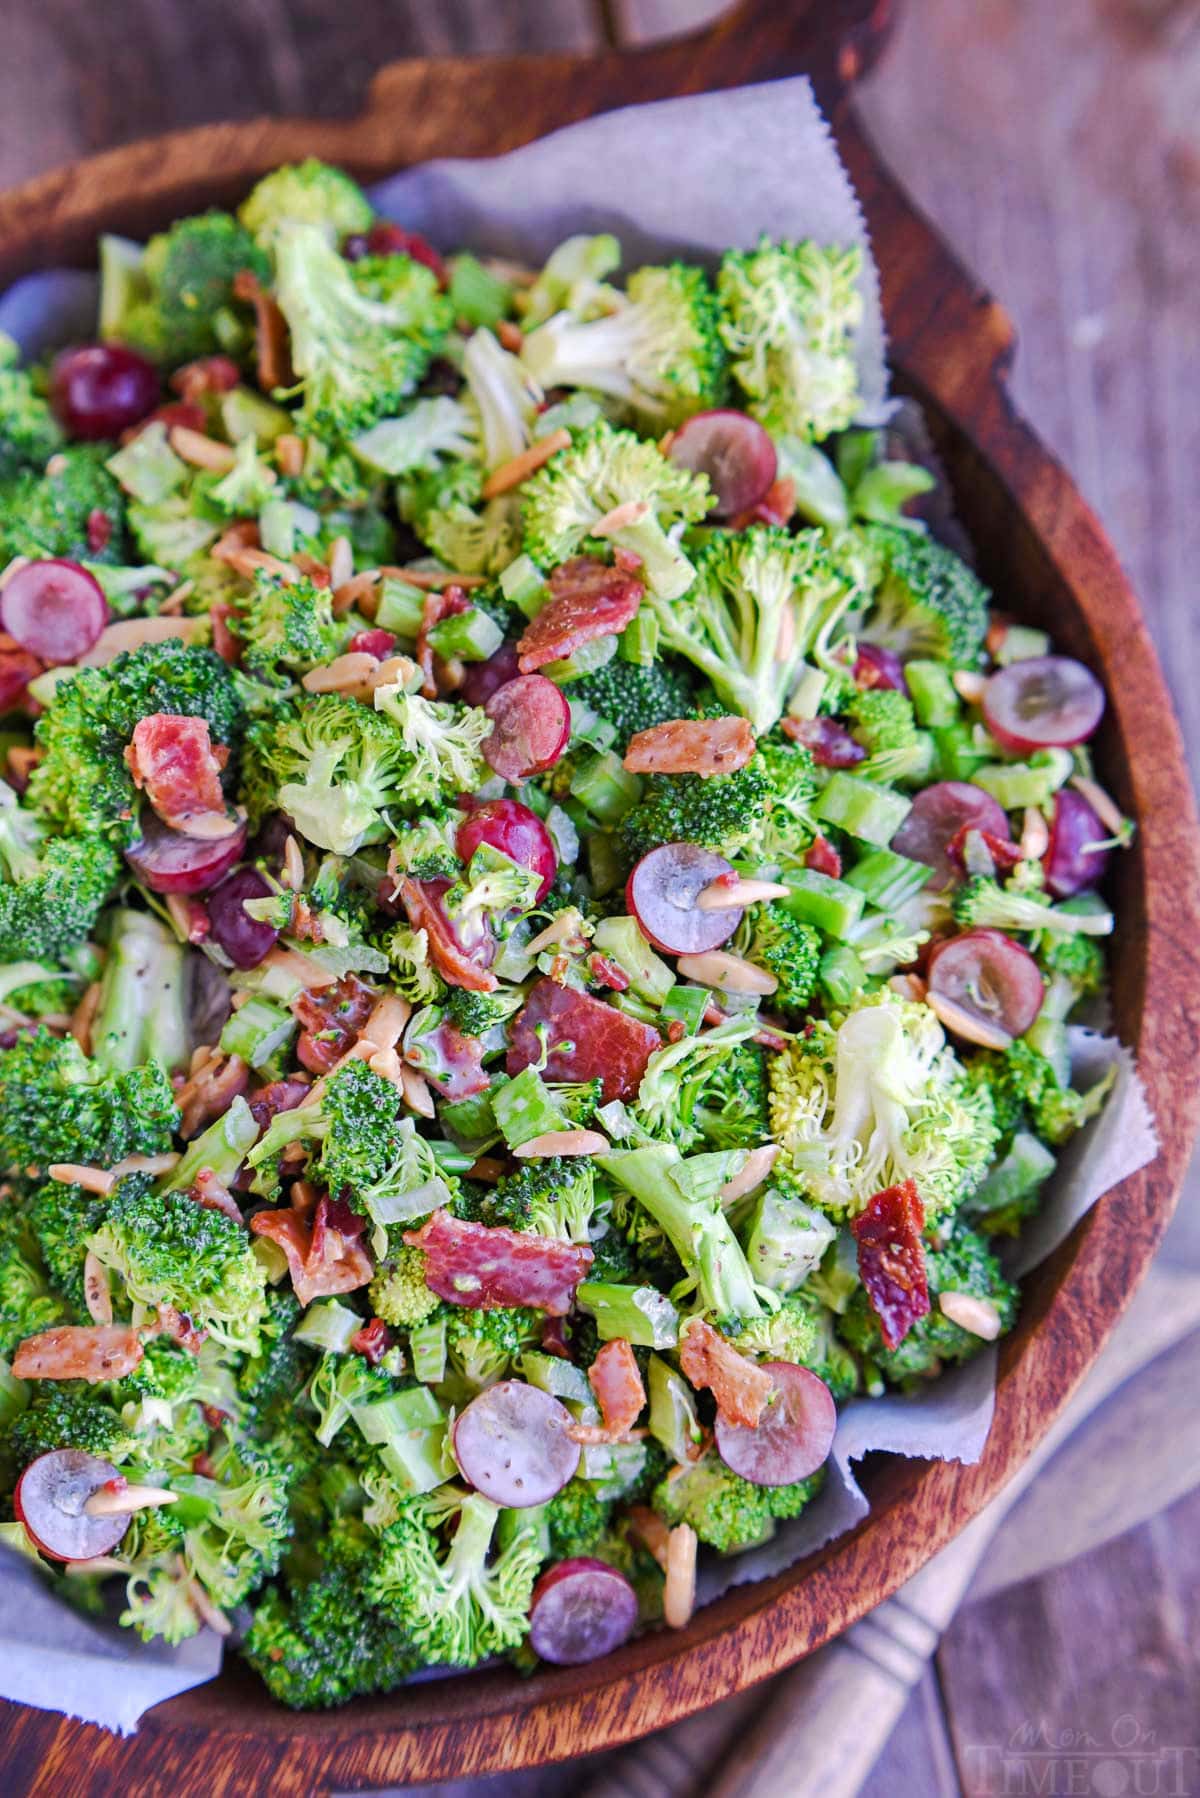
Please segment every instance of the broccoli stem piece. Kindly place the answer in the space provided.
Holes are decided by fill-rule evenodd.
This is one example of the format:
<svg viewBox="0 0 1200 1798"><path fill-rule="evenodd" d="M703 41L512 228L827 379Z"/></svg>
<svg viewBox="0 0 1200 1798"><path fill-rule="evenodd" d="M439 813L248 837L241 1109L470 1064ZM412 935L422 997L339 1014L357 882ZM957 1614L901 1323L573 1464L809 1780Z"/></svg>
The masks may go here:
<svg viewBox="0 0 1200 1798"><path fill-rule="evenodd" d="M185 991L185 951L168 930L151 915L122 908L112 913L110 945L101 983L101 995L93 1029L93 1057L106 1071L122 1073L153 1059L171 1073L185 1066L190 1048Z"/></svg>
<svg viewBox="0 0 1200 1798"><path fill-rule="evenodd" d="M602 1342L622 1338L634 1345L657 1349L674 1347L678 1340L678 1313L668 1298L653 1286L584 1281L576 1291L576 1302L595 1319L597 1332Z"/></svg>
<svg viewBox="0 0 1200 1798"><path fill-rule="evenodd" d="M180 1161L159 1187L160 1192L184 1191L193 1185L202 1170L209 1169L223 1185L228 1185L233 1181L244 1158L257 1139L258 1127L244 1098L236 1097L226 1112L189 1144Z"/></svg>

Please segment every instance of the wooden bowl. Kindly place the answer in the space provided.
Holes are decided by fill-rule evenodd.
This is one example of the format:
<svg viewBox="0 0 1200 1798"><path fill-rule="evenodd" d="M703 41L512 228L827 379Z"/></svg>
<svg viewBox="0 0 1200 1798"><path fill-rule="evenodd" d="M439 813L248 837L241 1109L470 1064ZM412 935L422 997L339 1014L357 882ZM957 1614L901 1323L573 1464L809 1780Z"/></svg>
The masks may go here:
<svg viewBox="0 0 1200 1798"><path fill-rule="evenodd" d="M1010 408L1002 379L1014 345L1009 324L893 184L858 132L847 99L855 78L882 40L888 8L876 0L747 0L707 36L632 54L395 64L377 77L366 114L351 123L280 121L203 128L101 155L0 197L0 287L36 266L91 261L100 229L143 234L190 210L235 200L268 167L310 153L343 162L365 180L432 156L496 153L581 116L636 101L809 71L834 124L872 228L897 374L925 405L984 573L1004 605L1052 629L1058 642L1102 674L1111 702L1097 747L1101 777L1140 826L1136 849L1119 859L1114 991L1117 1030L1136 1052L1162 1138L1161 1156L1097 1205L1063 1247L1026 1282L1020 1324L1002 1348L995 1420L983 1457L973 1468L893 1459L871 1469L872 1514L856 1531L773 1580L738 1588L698 1613L684 1632L651 1634L591 1668L543 1671L527 1681L505 1671L433 1681L328 1714L294 1715L271 1703L254 1677L234 1661L220 1679L156 1707L127 1741L46 1713L7 1707L6 1791L37 1792L86 1763L89 1793L266 1791L281 1795L451 1779L561 1759L624 1742L691 1713L802 1658L881 1601L970 1520L1024 1460L1089 1367L1147 1265L1169 1219L1191 1147L1200 1098L1199 837L1178 727L1137 602L1100 527L1069 479Z"/></svg>

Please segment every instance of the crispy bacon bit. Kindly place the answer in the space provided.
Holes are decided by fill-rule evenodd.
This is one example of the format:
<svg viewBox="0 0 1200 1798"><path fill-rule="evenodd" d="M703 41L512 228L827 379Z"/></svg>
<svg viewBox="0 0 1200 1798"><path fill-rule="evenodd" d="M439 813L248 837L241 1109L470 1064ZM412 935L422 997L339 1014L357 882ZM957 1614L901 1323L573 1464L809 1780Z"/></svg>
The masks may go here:
<svg viewBox="0 0 1200 1798"><path fill-rule="evenodd" d="M570 656L585 643L620 632L636 615L645 591L643 583L632 575L595 557L576 557L552 571L549 580L551 599L530 623L518 643L519 667L523 673L533 672L547 664Z"/></svg>
<svg viewBox="0 0 1200 1798"><path fill-rule="evenodd" d="M296 1054L302 1065L318 1075L327 1073L356 1040L372 1012L377 996L352 972L328 987L303 991L292 1004L293 1015L302 1026Z"/></svg>
<svg viewBox="0 0 1200 1798"><path fill-rule="evenodd" d="M193 1066L175 1094L181 1113L180 1133L188 1140L197 1135L206 1124L225 1113L235 1098L244 1093L249 1083L249 1070L247 1064L235 1055L222 1056L219 1051L207 1050L207 1059L201 1061L194 1057Z"/></svg>
<svg viewBox="0 0 1200 1798"><path fill-rule="evenodd" d="M804 857L804 864L806 868L828 875L835 879L840 878L842 870L842 861L839 853L827 839L818 834L805 852Z"/></svg>
<svg viewBox="0 0 1200 1798"><path fill-rule="evenodd" d="M603 1102L634 1097L652 1053L663 1045L658 1031L603 1001L543 977L534 985L523 1007L511 1024L506 1069L511 1077L531 1065L540 1065L546 1080L572 1082L601 1078ZM549 1053L542 1067L542 1057L548 1045Z"/></svg>
<svg viewBox="0 0 1200 1798"><path fill-rule="evenodd" d="M340 1201L332 1201L324 1194L310 1219L295 1209L258 1213L250 1220L251 1231L277 1242L287 1259L296 1296L304 1306L317 1297L341 1294L360 1288L372 1278L373 1267L370 1255L358 1239L367 1223Z"/></svg>
<svg viewBox="0 0 1200 1798"><path fill-rule="evenodd" d="M629 977L622 968L598 952L591 952L587 958L589 977L594 983L618 992L627 990L630 985Z"/></svg>
<svg viewBox="0 0 1200 1798"><path fill-rule="evenodd" d="M607 1341L599 1351L587 1375L601 1412L607 1440L614 1442L623 1440L633 1428L646 1403L646 1393L640 1370L631 1345L625 1338Z"/></svg>
<svg viewBox="0 0 1200 1798"><path fill-rule="evenodd" d="M296 1079L286 1079L269 1083L250 1096L248 1102L251 1113L261 1132L266 1129L272 1117L279 1113L293 1109L303 1104L311 1093L310 1083Z"/></svg>
<svg viewBox="0 0 1200 1798"><path fill-rule="evenodd" d="M884 1342L889 1350L896 1350L911 1326L931 1310L923 1245L924 1209L915 1182L910 1180L875 1194L861 1214L850 1222L857 1243L859 1272L869 1301L877 1317Z"/></svg>
<svg viewBox="0 0 1200 1798"><path fill-rule="evenodd" d="M624 759L624 766L628 771L641 774L695 774L707 776L732 772L745 766L754 754L755 738L749 722L744 718L728 716L714 719L677 720L659 724L637 733L631 738Z"/></svg>
<svg viewBox="0 0 1200 1798"><path fill-rule="evenodd" d="M495 990L498 981L488 970L497 949L490 932L485 932L468 950L459 940L441 904L441 900L451 883L446 879L421 881L407 877L401 882L400 897L413 929L426 931L429 955L438 972L448 983L471 991L490 992Z"/></svg>
<svg viewBox="0 0 1200 1798"><path fill-rule="evenodd" d="M290 338L285 318L274 298L264 289L252 270L240 270L233 280L234 297L254 305L256 325L257 381L262 392L270 394L277 388L292 386L294 378L290 358Z"/></svg>
<svg viewBox="0 0 1200 1798"><path fill-rule="evenodd" d="M781 721L781 728L788 737L810 750L817 765L834 768L849 768L865 760L867 753L853 738L844 726L831 717L823 716L812 719L798 719L786 717Z"/></svg>
<svg viewBox="0 0 1200 1798"><path fill-rule="evenodd" d="M392 1340L390 1331L382 1319L375 1317L350 1338L350 1349L362 1355L371 1366L378 1366L391 1346Z"/></svg>
<svg viewBox="0 0 1200 1798"><path fill-rule="evenodd" d="M565 1316L570 1310L578 1283L584 1279L593 1259L593 1251L585 1245L459 1220L443 1209L436 1211L418 1231L405 1232L404 1242L422 1248L426 1255L425 1280L430 1289L448 1302L464 1307L484 1309L524 1306L542 1310L552 1316Z"/></svg>
<svg viewBox="0 0 1200 1798"><path fill-rule="evenodd" d="M18 1379L80 1379L93 1383L123 1378L139 1365L144 1353L140 1332L131 1326L103 1324L83 1326L58 1326L27 1338L19 1344L13 1357L12 1372Z"/></svg>
<svg viewBox="0 0 1200 1798"><path fill-rule="evenodd" d="M417 663L421 670L423 678L422 694L427 698L436 698L438 689L434 669L434 653L428 634L442 621L469 609L470 603L463 588L456 584L449 584L440 591L429 591L423 606L421 623L415 646Z"/></svg>
<svg viewBox="0 0 1200 1798"><path fill-rule="evenodd" d="M231 630L229 623L235 609L227 601L216 601L210 608L209 614L212 623L213 647L222 660L232 666L238 663L241 651L240 643Z"/></svg>
<svg viewBox="0 0 1200 1798"><path fill-rule="evenodd" d="M196 359L181 366L170 376L168 384L186 403L199 404L210 395L229 392L238 386L240 376L237 364L227 356L217 354Z"/></svg>
<svg viewBox="0 0 1200 1798"><path fill-rule="evenodd" d="M153 810L165 824L186 834L216 835L212 829L196 830L198 820L227 819L226 803L219 776L228 752L215 753L206 719L155 713L139 720L123 755L136 785L145 791ZM236 819L229 818L229 830L237 829Z"/></svg>
<svg viewBox="0 0 1200 1798"><path fill-rule="evenodd" d="M160 1305L157 1309L157 1328L159 1332L168 1335L191 1353L196 1353L206 1340L207 1332L195 1326L189 1317L170 1305Z"/></svg>
<svg viewBox="0 0 1200 1798"><path fill-rule="evenodd" d="M719 1414L730 1423L752 1428L757 1425L773 1388L770 1374L747 1359L710 1325L702 1320L693 1318L681 1336L679 1358L681 1370L694 1388L712 1390Z"/></svg>

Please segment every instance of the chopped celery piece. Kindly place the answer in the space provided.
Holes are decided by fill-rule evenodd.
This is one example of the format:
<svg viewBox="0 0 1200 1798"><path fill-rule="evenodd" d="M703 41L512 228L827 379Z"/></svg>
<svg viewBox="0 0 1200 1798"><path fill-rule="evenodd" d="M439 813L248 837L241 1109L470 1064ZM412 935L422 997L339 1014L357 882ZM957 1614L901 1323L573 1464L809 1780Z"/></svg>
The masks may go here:
<svg viewBox="0 0 1200 1798"><path fill-rule="evenodd" d="M836 1236L836 1228L823 1214L802 1200L783 1196L769 1187L757 1201L746 1246L747 1259L756 1278L779 1293L793 1292L818 1267L825 1252Z"/></svg>
<svg viewBox="0 0 1200 1798"><path fill-rule="evenodd" d="M548 1090L538 1074L532 1067L527 1067L512 1079L497 1087L492 1094L492 1108L496 1121L510 1149L515 1149L541 1135L566 1128L566 1120L553 1102Z"/></svg>
<svg viewBox="0 0 1200 1798"><path fill-rule="evenodd" d="M658 616L648 608L639 611L621 633L618 642L619 653L624 660L644 666L652 665L657 656L661 630Z"/></svg>
<svg viewBox="0 0 1200 1798"><path fill-rule="evenodd" d="M500 573L498 580L503 596L528 618L533 619L548 597L544 574L527 554L520 554Z"/></svg>
<svg viewBox="0 0 1200 1798"><path fill-rule="evenodd" d="M588 870L594 895L599 898L608 894L621 885L623 872L621 862L611 836L605 832L593 831L586 836Z"/></svg>
<svg viewBox="0 0 1200 1798"><path fill-rule="evenodd" d="M227 1054L237 1055L253 1069L259 1069L292 1040L298 1029L298 1023L290 1012L260 996L251 996L239 1009L232 1011L222 1031L219 1047Z"/></svg>
<svg viewBox="0 0 1200 1798"><path fill-rule="evenodd" d="M954 724L960 715L961 705L950 672L943 662L915 660L905 664L905 677L918 723L925 728L943 728Z"/></svg>
<svg viewBox="0 0 1200 1798"><path fill-rule="evenodd" d="M186 481L189 472L187 464L175 454L169 443L166 427L159 421L147 425L122 448L108 458L105 465L127 494L147 506L158 506Z"/></svg>
<svg viewBox="0 0 1200 1798"><path fill-rule="evenodd" d="M595 1319L598 1334L603 1341L622 1338L635 1345L659 1349L677 1345L679 1329L679 1314L669 1298L652 1286L595 1282L583 1282L576 1290L577 1303Z"/></svg>
<svg viewBox="0 0 1200 1798"><path fill-rule="evenodd" d="M487 660L500 646L504 638L503 630L489 614L477 607L471 607L462 612L446 618L429 631L428 640L438 654L447 659L455 657L465 661L478 662Z"/></svg>
<svg viewBox="0 0 1200 1798"><path fill-rule="evenodd" d="M789 717L800 719L811 719L817 716L827 682L827 675L816 667L802 665L792 691L787 708Z"/></svg>
<svg viewBox="0 0 1200 1798"><path fill-rule="evenodd" d="M238 386L222 395L219 406L223 428L232 443L253 436L260 444L271 445L282 435L293 430L294 420L290 412L244 386Z"/></svg>
<svg viewBox="0 0 1200 1798"><path fill-rule="evenodd" d="M712 997L706 988L675 984L667 994L662 1003L661 1015L664 1020L678 1020L684 1023L686 1035L697 1035Z"/></svg>
<svg viewBox="0 0 1200 1798"><path fill-rule="evenodd" d="M1055 1155L1031 1133L1019 1130L1014 1136L1009 1153L993 1167L981 1185L975 1190L964 1208L974 1215L983 1214L1019 1203L1039 1190L1056 1166Z"/></svg>
<svg viewBox="0 0 1200 1798"><path fill-rule="evenodd" d="M415 642L423 622L426 593L397 577L387 575L379 585L379 602L374 621L375 626L391 631L398 637Z"/></svg>
<svg viewBox="0 0 1200 1798"><path fill-rule="evenodd" d="M403 1492L409 1495L418 1495L435 1489L453 1476L454 1469L447 1452L446 1427L444 1423L424 1430L411 1430L400 1436L386 1440L380 1447L380 1459Z"/></svg>
<svg viewBox="0 0 1200 1798"><path fill-rule="evenodd" d="M1031 627L1019 625L1008 625L994 653L994 660L1003 667L1019 661L1045 656L1052 651L1052 640L1048 633Z"/></svg>
<svg viewBox="0 0 1200 1798"><path fill-rule="evenodd" d="M418 1380L428 1385L437 1384L445 1378L447 1355L446 1321L444 1316L436 1315L412 1328L409 1334L409 1348L413 1373Z"/></svg>
<svg viewBox="0 0 1200 1798"><path fill-rule="evenodd" d="M602 1500L617 1500L624 1496L640 1475L645 1464L646 1450L641 1442L620 1442L608 1444L588 1444L582 1454L580 1473L594 1487L596 1496Z"/></svg>
<svg viewBox="0 0 1200 1798"><path fill-rule="evenodd" d="M137 303L147 298L148 282L143 272L144 246L133 240L113 234L100 235L98 250L100 279L98 319L99 336L103 340L123 338L130 309Z"/></svg>
<svg viewBox="0 0 1200 1798"><path fill-rule="evenodd" d="M933 776L938 780L968 781L976 769L989 760L992 751L980 746L976 740L972 727L965 723L957 723L944 727L935 727L932 732L935 750Z"/></svg>
<svg viewBox="0 0 1200 1798"><path fill-rule="evenodd" d="M1065 1023L1061 1019L1049 1016L1043 1010L1025 1035L1025 1040L1050 1063L1060 1086L1067 1088L1070 1084L1070 1054Z"/></svg>
<svg viewBox="0 0 1200 1798"><path fill-rule="evenodd" d="M491 272L472 254L464 252L451 258L448 297L455 319L464 319L469 325L492 327L512 310L513 288Z"/></svg>
<svg viewBox="0 0 1200 1798"><path fill-rule="evenodd" d="M325 1351L346 1352L352 1338L363 1326L363 1320L358 1314L334 1298L311 1303L293 1329L294 1340Z"/></svg>
<svg viewBox="0 0 1200 1798"><path fill-rule="evenodd" d="M680 1374L659 1356L653 1355L649 1360L648 1379L649 1412L648 1421L650 1433L678 1463L685 1464L698 1450L703 1437L691 1389Z"/></svg>
<svg viewBox="0 0 1200 1798"><path fill-rule="evenodd" d="M888 845L911 808L911 801L887 788L837 769L831 776L814 809L816 818L845 830L850 836L884 847Z"/></svg>
<svg viewBox="0 0 1200 1798"><path fill-rule="evenodd" d="M968 779L992 797L1007 811L1045 805L1074 772L1074 757L1068 749L1049 748L1034 752L1027 762L989 763L976 767Z"/></svg>
<svg viewBox="0 0 1200 1798"><path fill-rule="evenodd" d="M460 1100L443 1102L439 1111L440 1121L458 1137L470 1142L477 1142L494 1136L498 1128L492 1104L492 1091L488 1089Z"/></svg>
<svg viewBox="0 0 1200 1798"><path fill-rule="evenodd" d="M901 906L916 896L925 887L931 871L926 864L914 861L885 848L880 848L862 857L844 877L846 883L862 892L869 903L885 911Z"/></svg>
<svg viewBox="0 0 1200 1798"><path fill-rule="evenodd" d="M584 1413L597 1415L594 1397L584 1372L569 1361L534 1350L526 1350L520 1358L521 1372L528 1383L572 1406L579 1406Z"/></svg>
<svg viewBox="0 0 1200 1798"><path fill-rule="evenodd" d="M601 825L610 826L616 825L637 802L642 790L641 782L637 776L626 771L620 758L607 749L594 755L581 763L570 783L570 792Z"/></svg>
<svg viewBox="0 0 1200 1798"><path fill-rule="evenodd" d="M790 888L788 898L776 901L784 910L840 940L857 923L864 909L865 897L861 891L841 880L812 869L786 870L780 879Z"/></svg>
<svg viewBox="0 0 1200 1798"><path fill-rule="evenodd" d="M596 926L593 942L596 949L619 967L629 978L630 990L653 1005L660 1005L675 985L675 973L653 950L634 918L627 916L617 916L601 920Z"/></svg>
<svg viewBox="0 0 1200 1798"><path fill-rule="evenodd" d="M791 481L794 489L796 509L805 520L835 530L844 527L850 518L844 482L827 457L814 445L792 436L785 436L777 442L778 473L780 477Z"/></svg>
<svg viewBox="0 0 1200 1798"><path fill-rule="evenodd" d="M856 993L867 984L868 976L860 957L848 946L841 945L826 952L821 958L819 966L819 982L830 1001L836 1006L847 1005Z"/></svg>
<svg viewBox="0 0 1200 1798"><path fill-rule="evenodd" d="M539 672L561 685L597 671L613 659L617 652L618 638L610 634L582 644L570 657L553 661L544 665Z"/></svg>
<svg viewBox="0 0 1200 1798"><path fill-rule="evenodd" d="M600 751L608 749L616 738L616 726L596 712L582 700L576 700L571 702L571 744L580 743L590 748Z"/></svg>

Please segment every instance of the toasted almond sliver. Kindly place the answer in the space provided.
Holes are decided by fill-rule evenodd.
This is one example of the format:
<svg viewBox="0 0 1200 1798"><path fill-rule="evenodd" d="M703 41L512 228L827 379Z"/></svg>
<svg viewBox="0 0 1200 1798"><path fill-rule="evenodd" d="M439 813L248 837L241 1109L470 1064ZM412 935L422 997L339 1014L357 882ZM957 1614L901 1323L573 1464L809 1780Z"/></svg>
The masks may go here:
<svg viewBox="0 0 1200 1798"><path fill-rule="evenodd" d="M1112 834L1117 835L1125 828L1126 820L1116 803L1103 787L1087 776L1074 775L1069 783L1090 805L1102 822Z"/></svg>
<svg viewBox="0 0 1200 1798"><path fill-rule="evenodd" d="M55 1163L49 1165L46 1171L49 1178L65 1184L78 1185L84 1190L107 1196L113 1191L117 1182L114 1173L87 1164Z"/></svg>
<svg viewBox="0 0 1200 1798"><path fill-rule="evenodd" d="M722 990L769 996L777 990L778 982L775 976L738 956L722 950L713 950L702 953L678 956L676 965L678 973L685 979Z"/></svg>
<svg viewBox="0 0 1200 1798"><path fill-rule="evenodd" d="M1023 828L1019 843L1019 849L1022 860L1036 861L1041 859L1049 845L1049 828L1043 815L1037 807L1026 807L1023 816Z"/></svg>
<svg viewBox="0 0 1200 1798"><path fill-rule="evenodd" d="M375 690L381 665L377 657L365 651L344 653L327 664L310 669L302 678L302 685L308 692L316 694L343 693L352 696L368 696Z"/></svg>
<svg viewBox="0 0 1200 1798"><path fill-rule="evenodd" d="M184 1582L188 1599L200 1620L220 1636L225 1637L231 1635L233 1626L230 1621L214 1604L197 1579L189 1578Z"/></svg>
<svg viewBox="0 0 1200 1798"><path fill-rule="evenodd" d="M523 346L524 335L519 326L510 320L502 319L496 324L496 335L498 340L503 348L514 354L519 354Z"/></svg>
<svg viewBox="0 0 1200 1798"><path fill-rule="evenodd" d="M295 564L283 560L260 549L250 547L231 550L220 558L237 573L250 580L258 570L275 575L286 582L296 582L300 577L300 571ZM210 554L216 555L215 548Z"/></svg>
<svg viewBox="0 0 1200 1798"><path fill-rule="evenodd" d="M608 1140L598 1132L584 1129L546 1132L512 1149L515 1158L546 1158L560 1156L579 1156L605 1153L610 1147Z"/></svg>
<svg viewBox="0 0 1200 1798"><path fill-rule="evenodd" d="M216 841L237 833L242 821L237 815L226 812L208 811L174 819L174 827L187 837L205 841Z"/></svg>
<svg viewBox="0 0 1200 1798"><path fill-rule="evenodd" d="M98 1009L101 993L101 985L97 980L88 986L81 997L72 1015L69 1029L71 1034L85 1054L90 1054L93 1023Z"/></svg>
<svg viewBox="0 0 1200 1798"><path fill-rule="evenodd" d="M557 915L548 925L525 945L525 955L535 956L545 950L569 939L578 932L581 920L579 915L569 907Z"/></svg>
<svg viewBox="0 0 1200 1798"><path fill-rule="evenodd" d="M90 650L78 659L78 666L95 667L105 666L121 653L134 650L146 644L163 642L170 639L181 639L187 642L195 641L204 629L204 620L196 617L164 617L160 615L153 617L126 619L106 626Z"/></svg>
<svg viewBox="0 0 1200 1798"><path fill-rule="evenodd" d="M354 576L354 558L352 545L346 536L340 534L330 545L328 562L331 587L336 591Z"/></svg>
<svg viewBox="0 0 1200 1798"><path fill-rule="evenodd" d="M177 1502L178 1495L165 1488L144 1484L124 1484L113 1490L107 1485L102 1486L85 1501L83 1509L90 1516L107 1516L131 1515L139 1510L162 1507Z"/></svg>
<svg viewBox="0 0 1200 1798"><path fill-rule="evenodd" d="M280 472L290 478L297 478L302 474L305 460L305 445L300 437L291 433L283 433L275 441L274 447L276 460Z"/></svg>
<svg viewBox="0 0 1200 1798"><path fill-rule="evenodd" d="M591 528L591 536L605 537L640 523L649 515L651 509L648 500L631 500L617 506L601 517Z"/></svg>
<svg viewBox="0 0 1200 1798"><path fill-rule="evenodd" d="M982 674L968 670L956 670L952 676L953 685L960 696L969 704L976 704L982 696L986 682L985 678Z"/></svg>
<svg viewBox="0 0 1200 1798"><path fill-rule="evenodd" d="M416 665L409 656L402 655L393 655L380 663L376 679L376 686L407 685L416 671Z"/></svg>
<svg viewBox="0 0 1200 1798"><path fill-rule="evenodd" d="M939 1305L944 1315L961 1328L987 1341L995 1340L1001 1332L1001 1318L997 1308L990 1300L963 1293L951 1291L940 1293Z"/></svg>
<svg viewBox="0 0 1200 1798"><path fill-rule="evenodd" d="M733 1201L753 1191L767 1179L780 1151L780 1146L772 1142L750 1151L740 1172L734 1175L721 1186L718 1196L722 1203Z"/></svg>
<svg viewBox="0 0 1200 1798"><path fill-rule="evenodd" d="M690 1620L695 1608L697 1547L698 1539L694 1530L688 1524L682 1524L671 1530L668 1540L666 1576L663 1592L663 1616L668 1627L679 1629L685 1627Z"/></svg>
<svg viewBox="0 0 1200 1798"><path fill-rule="evenodd" d="M900 974L890 977L887 983L888 987L902 998L915 1002L925 1002L927 990L926 982L916 974Z"/></svg>
<svg viewBox="0 0 1200 1798"><path fill-rule="evenodd" d="M299 981L306 990L316 990L337 984L339 976L296 951L290 950L277 944L267 953L262 966L273 968Z"/></svg>
<svg viewBox="0 0 1200 1798"><path fill-rule="evenodd" d="M793 606L788 602L781 614L774 655L774 659L779 662L787 662L794 651L796 632L796 624Z"/></svg>
<svg viewBox="0 0 1200 1798"><path fill-rule="evenodd" d="M181 459L197 467L217 471L226 471L234 466L236 458L233 448L186 426L174 425L167 434L170 446Z"/></svg>
<svg viewBox="0 0 1200 1798"><path fill-rule="evenodd" d="M993 1025L942 995L929 991L926 996L926 1002L946 1028L959 1038L989 1049L1006 1050L1012 1046L1013 1037L997 1025Z"/></svg>
<svg viewBox="0 0 1200 1798"><path fill-rule="evenodd" d="M112 1324L113 1318L113 1305L108 1270L90 1248L85 1256L83 1274L85 1305L92 1322L102 1325Z"/></svg>
<svg viewBox="0 0 1200 1798"><path fill-rule="evenodd" d="M103 1555L84 1560L65 1563L60 1569L61 1573L67 1577L81 1578L130 1573L131 1568L128 1562L113 1556Z"/></svg>
<svg viewBox="0 0 1200 1798"><path fill-rule="evenodd" d="M739 908L788 896L790 888L780 883L761 880L743 879L726 882L718 879L702 890L696 898L695 907L703 911L715 911Z"/></svg>
<svg viewBox="0 0 1200 1798"><path fill-rule="evenodd" d="M412 1110L425 1117L432 1118L436 1115L434 1101L429 1088L424 1079L412 1069L401 1066L400 1083L406 1102Z"/></svg>
<svg viewBox="0 0 1200 1798"><path fill-rule="evenodd" d="M401 1035L412 1014L412 1004L399 995L388 994L377 1002L360 1034L362 1038L374 1043L381 1050L393 1048Z"/></svg>
<svg viewBox="0 0 1200 1798"><path fill-rule="evenodd" d="M482 485L481 495L484 500L490 500L518 486L560 450L570 447L570 433L564 428L559 428L533 443L525 450L493 470Z"/></svg>
<svg viewBox="0 0 1200 1798"><path fill-rule="evenodd" d="M339 617L355 607L367 618L373 619L378 608L379 597L375 590L379 584L381 578L377 570L366 573L356 574L335 588L332 597L332 608L334 615Z"/></svg>
<svg viewBox="0 0 1200 1798"><path fill-rule="evenodd" d="M440 591L452 586L468 589L476 588L486 584L486 576L475 574L423 570L397 565L383 565L378 571L381 575L395 577L423 590Z"/></svg>
<svg viewBox="0 0 1200 1798"><path fill-rule="evenodd" d="M304 886L304 871L303 856L295 836L289 833L285 842L282 873L282 883L294 892L299 892Z"/></svg>
<svg viewBox="0 0 1200 1798"><path fill-rule="evenodd" d="M394 1046L374 1050L369 1059L367 1064L371 1070L399 1089L403 1095L405 1069L396 1048Z"/></svg>
<svg viewBox="0 0 1200 1798"><path fill-rule="evenodd" d="M154 1155L133 1155L126 1157L116 1164L110 1171L118 1180L129 1173L142 1173L156 1176L173 1170L182 1158L179 1153L172 1151Z"/></svg>

